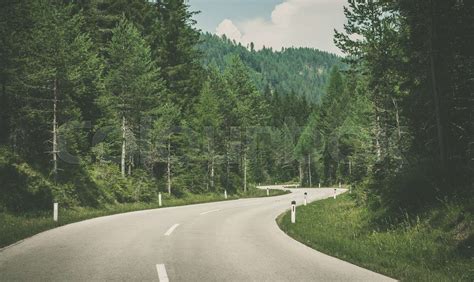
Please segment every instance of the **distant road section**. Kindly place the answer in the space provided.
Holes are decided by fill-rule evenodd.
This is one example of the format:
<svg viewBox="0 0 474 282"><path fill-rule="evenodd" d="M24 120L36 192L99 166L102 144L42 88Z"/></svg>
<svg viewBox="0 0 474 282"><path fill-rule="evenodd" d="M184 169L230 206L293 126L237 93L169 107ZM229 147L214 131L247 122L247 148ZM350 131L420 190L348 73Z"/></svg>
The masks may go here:
<svg viewBox="0 0 474 282"><path fill-rule="evenodd" d="M109 280L132 281L387 281L391 279L318 252L290 238L278 228L275 218L289 208L292 200L296 200L298 205L303 203L304 192L308 192L308 201L314 201L333 196L334 189L291 189L292 193L283 196L230 201L135 212L98 218L61 227L37 235L0 252L0 281L98 281ZM270 186L274 189L282 186Z"/></svg>

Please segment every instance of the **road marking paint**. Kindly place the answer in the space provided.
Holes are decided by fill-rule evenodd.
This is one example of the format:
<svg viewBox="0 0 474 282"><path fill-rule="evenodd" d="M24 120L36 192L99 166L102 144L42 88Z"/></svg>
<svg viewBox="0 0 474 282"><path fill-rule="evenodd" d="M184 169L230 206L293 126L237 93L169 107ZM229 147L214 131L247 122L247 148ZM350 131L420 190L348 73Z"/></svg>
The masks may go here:
<svg viewBox="0 0 474 282"><path fill-rule="evenodd" d="M212 210L200 213L200 215L204 215L210 213L219 211L222 209L214 209L216 210Z"/></svg>
<svg viewBox="0 0 474 282"><path fill-rule="evenodd" d="M159 281L162 282L169 282L169 279L167 274L166 269L164 264L157 264L156 267L158 275Z"/></svg>
<svg viewBox="0 0 474 282"><path fill-rule="evenodd" d="M170 227L164 235L167 236L171 235L171 234L179 225L180 224L175 224L171 227Z"/></svg>

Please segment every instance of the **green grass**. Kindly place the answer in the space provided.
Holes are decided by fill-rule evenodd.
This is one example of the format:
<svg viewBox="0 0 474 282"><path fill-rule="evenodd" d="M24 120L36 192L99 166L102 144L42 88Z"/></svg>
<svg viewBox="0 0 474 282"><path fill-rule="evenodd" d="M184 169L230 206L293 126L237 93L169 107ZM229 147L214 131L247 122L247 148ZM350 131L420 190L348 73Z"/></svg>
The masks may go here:
<svg viewBox="0 0 474 282"><path fill-rule="evenodd" d="M24 214L21 215L2 212L0 215L0 247L4 247L23 239L44 231L60 226L80 221L97 217L129 212L150 209L160 208L157 202L152 203L134 203L107 205L100 208L101 209L80 207L65 209L60 207L59 214L59 222L55 223L52 219L52 211ZM223 194L187 194L181 198L171 197L163 194L163 207L168 207L219 201L224 201ZM241 193L228 196L228 200L243 198L266 197L266 190L251 189L246 193ZM270 196L276 196L288 193L287 191L275 190L270 190Z"/></svg>
<svg viewBox="0 0 474 282"><path fill-rule="evenodd" d="M447 205L431 211L422 217L413 219L407 218L404 223L394 226L389 230L376 230L370 219L370 213L366 208L357 206L351 196L346 194L340 197L316 202L304 207L297 207L297 220L296 224L291 224L289 211L277 219L280 228L293 238L319 251L363 267L403 281L474 281L474 261L472 249L473 227L473 218L471 214L464 212L461 207L454 205Z"/></svg>

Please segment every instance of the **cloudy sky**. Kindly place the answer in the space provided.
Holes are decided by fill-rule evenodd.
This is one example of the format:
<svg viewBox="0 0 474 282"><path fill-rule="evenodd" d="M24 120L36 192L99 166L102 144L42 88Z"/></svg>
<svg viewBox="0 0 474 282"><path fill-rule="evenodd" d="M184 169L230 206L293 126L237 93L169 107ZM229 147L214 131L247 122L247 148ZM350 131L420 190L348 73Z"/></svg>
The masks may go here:
<svg viewBox="0 0 474 282"><path fill-rule="evenodd" d="M343 6L347 0L189 0L192 10L202 11L196 16L197 26L202 30L221 35L224 34L228 37L246 45L253 41L258 49L264 45L279 50L283 47L311 47L339 54L339 50L333 44L333 32L334 28L341 30L345 20L343 12Z"/></svg>

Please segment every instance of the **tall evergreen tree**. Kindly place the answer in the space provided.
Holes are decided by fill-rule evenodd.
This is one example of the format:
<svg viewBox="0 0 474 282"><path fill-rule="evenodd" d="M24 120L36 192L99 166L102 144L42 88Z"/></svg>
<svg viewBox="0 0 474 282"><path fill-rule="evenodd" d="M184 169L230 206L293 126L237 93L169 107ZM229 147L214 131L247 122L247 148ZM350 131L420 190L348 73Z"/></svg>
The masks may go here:
<svg viewBox="0 0 474 282"><path fill-rule="evenodd" d="M247 156L248 152L249 137L251 136L248 131L254 126L262 126L267 120L267 112L264 98L257 90L248 74L248 70L239 57L234 57L226 71L226 78L228 87L236 102L236 113L238 125L240 128L240 136L241 148L240 165L243 176L243 185L244 191L247 191L247 180L248 160Z"/></svg>
<svg viewBox="0 0 474 282"><path fill-rule="evenodd" d="M210 190L215 191L216 173L216 164L219 157L218 148L218 144L217 144L223 120L220 111L220 100L219 93L215 92L216 88L211 86L211 80L205 82L198 102L196 106L196 126L193 130L198 130L203 138L201 141L206 148L205 151L206 160L208 164L207 172L208 176L208 183ZM211 75L219 75L215 72L212 72Z"/></svg>
<svg viewBox="0 0 474 282"><path fill-rule="evenodd" d="M155 118L153 123L152 132L153 139L152 144L153 155L156 156L154 163L166 163L166 185L168 194L172 194L172 178L175 170L177 171L180 165L179 160L176 153L177 149L176 147L182 143L179 138L181 133L180 130L181 122L180 117L181 115L179 107L170 103L165 103L155 109Z"/></svg>
<svg viewBox="0 0 474 282"><path fill-rule="evenodd" d="M196 12L190 12L189 7L185 0L161 0L154 3L158 19L154 24L150 37L151 46L153 51L153 58L161 68L163 78L169 91L167 100L180 107L184 115L189 114L193 108L193 104L196 102L202 85L203 72L200 63L200 53L195 46L199 41L199 33L194 27L195 21L193 18Z"/></svg>
<svg viewBox="0 0 474 282"><path fill-rule="evenodd" d="M26 42L21 48L22 56L16 59L16 68L13 83L12 93L16 93L11 98L14 106L18 109L13 117L15 129L12 133L15 145L21 147L21 151L38 160L45 160L42 156L45 151L51 152L53 165L52 174L57 176L59 159L57 154L61 154L60 141L61 136L67 136L67 128L60 130L62 124L69 120L81 122L89 104L85 101L93 101L100 90L101 63L94 52L89 36L80 32L83 21L81 15L71 16L71 6L60 5L54 1L38 1L28 6L31 12L31 21L34 23L27 32L31 35L25 38ZM48 150L41 143L48 139L52 145ZM82 138L76 138L68 143L73 147Z"/></svg>
<svg viewBox="0 0 474 282"><path fill-rule="evenodd" d="M110 46L107 49L109 59L107 73L105 80L107 95L102 96L99 102L107 111L108 116L111 122L116 125L121 124L121 160L120 164L122 176L125 176L127 165L130 173L131 167L138 163L136 158L141 145L140 134L141 127L149 114L158 104L160 98L159 96L163 89L157 68L151 58L151 53L150 49L136 27L130 22L123 18L114 30Z"/></svg>

